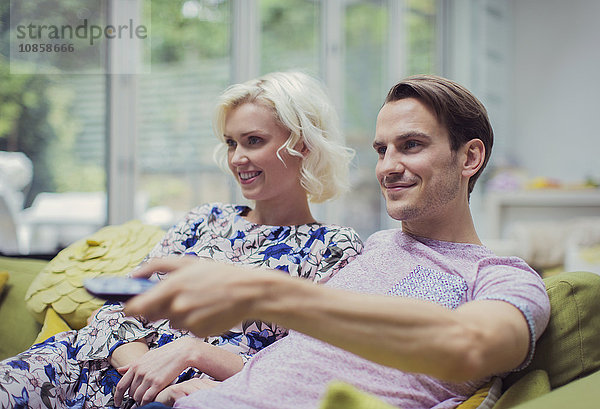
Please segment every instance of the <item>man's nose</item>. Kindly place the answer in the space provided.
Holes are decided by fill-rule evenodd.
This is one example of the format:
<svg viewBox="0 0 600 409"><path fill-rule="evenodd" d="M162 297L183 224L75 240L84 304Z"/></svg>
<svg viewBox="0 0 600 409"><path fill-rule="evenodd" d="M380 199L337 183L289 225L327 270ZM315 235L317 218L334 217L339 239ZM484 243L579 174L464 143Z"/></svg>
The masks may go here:
<svg viewBox="0 0 600 409"><path fill-rule="evenodd" d="M396 173L400 173L404 172L405 167L401 155L393 150L388 149L383 157L380 161L378 165L378 173L384 176L388 174Z"/></svg>

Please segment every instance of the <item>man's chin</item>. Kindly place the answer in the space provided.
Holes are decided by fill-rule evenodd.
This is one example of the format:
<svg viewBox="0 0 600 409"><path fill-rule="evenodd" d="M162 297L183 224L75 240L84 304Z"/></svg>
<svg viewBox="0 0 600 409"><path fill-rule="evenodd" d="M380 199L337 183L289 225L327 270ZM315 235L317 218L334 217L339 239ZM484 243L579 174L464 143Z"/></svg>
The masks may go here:
<svg viewBox="0 0 600 409"><path fill-rule="evenodd" d="M387 212L390 217L398 221L405 221L409 220L413 218L418 214L418 210L416 208L408 206L395 203L388 203L386 207Z"/></svg>

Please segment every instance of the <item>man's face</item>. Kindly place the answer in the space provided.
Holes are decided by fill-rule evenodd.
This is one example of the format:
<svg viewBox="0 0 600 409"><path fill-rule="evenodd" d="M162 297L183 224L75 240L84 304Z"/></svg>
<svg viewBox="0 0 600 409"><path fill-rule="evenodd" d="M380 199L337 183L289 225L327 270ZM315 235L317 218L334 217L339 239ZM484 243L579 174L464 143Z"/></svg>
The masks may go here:
<svg viewBox="0 0 600 409"><path fill-rule="evenodd" d="M377 119L375 139L373 145L378 155L376 174L386 201L388 214L395 219L405 221L423 221L451 215L453 208L457 208L459 198L463 195L461 188L461 170L459 166L456 153L451 151L448 133L445 127L439 123L433 113L417 99L407 98L385 104L380 111Z"/></svg>

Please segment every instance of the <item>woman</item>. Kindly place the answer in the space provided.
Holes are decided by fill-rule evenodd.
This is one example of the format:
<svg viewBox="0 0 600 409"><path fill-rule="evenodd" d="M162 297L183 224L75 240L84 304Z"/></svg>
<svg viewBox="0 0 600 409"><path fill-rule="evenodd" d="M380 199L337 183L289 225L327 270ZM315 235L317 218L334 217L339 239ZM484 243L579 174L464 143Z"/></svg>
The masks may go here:
<svg viewBox="0 0 600 409"><path fill-rule="evenodd" d="M334 110L318 82L302 73L272 73L246 83L231 86L222 94L216 109L214 124L216 134L222 143L216 154L229 167L246 198L254 202L252 207L216 203L203 205L190 211L149 254L148 258L177 254L191 254L221 261L276 268L292 276L323 283L362 250L362 244L353 229L315 222L308 201L321 202L337 196L347 188L347 172L351 154L339 142ZM238 372L253 354L286 334L286 330L274 324L255 321L245 322L224 334L202 339L170 327L167 321L152 322L123 316L120 305L105 305L92 319L90 324L81 330L61 333L0 364L0 402L9 407L45 408L63 406L85 408L131 406L135 402L144 404L156 400L169 403L203 385L203 376L221 381Z"/></svg>

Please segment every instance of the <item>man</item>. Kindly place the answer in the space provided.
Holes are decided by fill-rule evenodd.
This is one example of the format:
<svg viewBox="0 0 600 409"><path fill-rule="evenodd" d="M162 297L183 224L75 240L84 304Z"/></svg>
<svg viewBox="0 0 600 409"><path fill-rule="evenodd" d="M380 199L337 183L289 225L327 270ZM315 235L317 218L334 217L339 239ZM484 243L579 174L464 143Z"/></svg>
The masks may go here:
<svg viewBox="0 0 600 409"><path fill-rule="evenodd" d="M402 221L402 229L377 232L366 241L364 253L339 272L326 286L316 286L268 271L257 271L188 259L155 259L136 274L145 277L156 271L178 272L153 289L129 302L125 312L171 319L173 325L192 330L199 337L225 330L241 320L253 318L276 322L296 331L255 356L241 372L216 387L195 392L177 401L176 408L316 408L330 380L342 380L402 408L453 408L494 376L528 365L536 340L547 325L549 306L542 279L520 259L498 257L482 246L475 230L469 207L469 196L491 153L493 135L484 106L462 86L440 77L422 76L405 79L391 89L377 119L374 147L379 157L376 172L391 217ZM162 393L176 399L191 392L175 389Z"/></svg>

